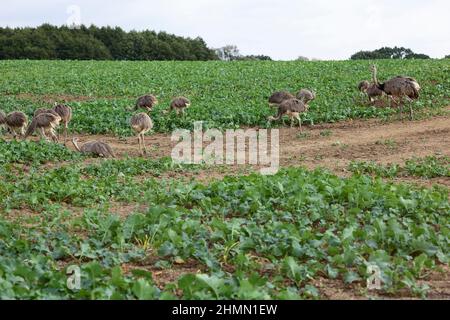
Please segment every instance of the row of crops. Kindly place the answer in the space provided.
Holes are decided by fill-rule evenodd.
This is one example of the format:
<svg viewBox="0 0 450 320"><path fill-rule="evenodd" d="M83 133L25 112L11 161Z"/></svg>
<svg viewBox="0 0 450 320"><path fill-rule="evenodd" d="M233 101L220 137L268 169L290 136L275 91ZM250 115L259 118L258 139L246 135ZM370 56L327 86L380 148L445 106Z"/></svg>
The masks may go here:
<svg viewBox="0 0 450 320"><path fill-rule="evenodd" d="M236 177L228 177L205 184L190 180L159 178L167 172L195 172L203 167L174 165L169 159L124 159L85 164L79 155L54 144L0 141L1 153L8 155L0 158L1 183L0 188L0 298L175 299L312 299L324 297L316 281L322 278L333 279L344 286L360 286L364 291L369 266L377 266L381 273L382 291L361 293L394 295L403 290L418 296L426 296L427 286L419 282L432 270L437 271L448 262L450 205L447 190L443 188L421 188L403 184L392 184L377 178L357 174L343 179L321 169L310 171L300 168L283 169L275 176L252 175ZM81 281L79 289L69 288L67 269L73 266L80 268ZM431 159L416 160L417 165L442 166L438 159L431 165ZM54 167L42 166L47 157L62 164ZM171 278L163 277L168 272L176 273ZM126 213L120 213L120 207L127 207ZM33 148L33 156L29 156L29 148Z"/></svg>
<svg viewBox="0 0 450 320"><path fill-rule="evenodd" d="M428 287L422 280L448 266L450 206L447 187L424 188L407 184L395 184L383 179L400 177L445 178L449 176L448 156L443 155L411 159L400 165L385 165L369 162L352 162L348 168L354 175L343 178L322 169L284 168L275 176L248 175L203 182L181 177L197 176L208 167L201 165L176 165L168 158L126 158L115 160L94 160L56 144L27 141L7 141L0 138L0 298L155 299L316 299L325 297L319 281L324 279L365 296L376 295L397 296L401 293L422 297L427 295ZM355 88L358 81L370 78L369 63L356 61L334 62L166 62L0 61L0 111L22 110L30 116L36 108L67 100L75 112L70 128L75 133L131 135L128 123L129 110L138 95L155 93L161 103L151 112L156 132L169 132L175 128L191 128L194 121L204 120L203 127L232 128L247 126L267 126L267 117L275 112L267 106L267 97L275 90L295 91L303 87L314 89L318 95L304 121L331 122L352 118L389 117L395 110L367 106ZM448 103L450 95L450 65L447 59L418 61L377 61L381 80L400 74L415 76L423 87L421 98L414 106L418 111L437 112ZM193 103L184 117L163 113L173 96L188 96ZM379 270L382 286L381 291L367 291L366 282L374 266ZM74 289L69 284L74 266L80 273L80 286Z"/></svg>
<svg viewBox="0 0 450 320"><path fill-rule="evenodd" d="M161 102L151 114L157 132L169 132L175 128L191 128L194 121L205 120L204 127L233 128L244 126L268 126L267 117L275 112L267 107L267 99L273 91L286 90L294 93L301 88L309 88L317 91L317 98L311 105L310 112L302 119L307 123L332 122L352 118L388 117L393 111L388 108L379 108L367 105L356 89L357 83L364 79L370 79L369 62L353 61L325 62L238 62L234 63L212 62L145 62L33 61L0 61L1 76L0 81L0 110L9 111L18 109L26 112L31 116L35 108L47 106L52 101L68 100L75 111L72 125L73 131L97 134L110 133L120 135L131 135L128 123L130 112L125 110L133 105L138 96L148 93L156 94ZM447 105L450 94L450 60L386 61L376 61L380 71L380 80L403 74L417 78L422 87L420 100L414 104L417 111L441 108ZM184 117L162 114L172 98L181 95L187 96L192 102L192 106Z"/></svg>

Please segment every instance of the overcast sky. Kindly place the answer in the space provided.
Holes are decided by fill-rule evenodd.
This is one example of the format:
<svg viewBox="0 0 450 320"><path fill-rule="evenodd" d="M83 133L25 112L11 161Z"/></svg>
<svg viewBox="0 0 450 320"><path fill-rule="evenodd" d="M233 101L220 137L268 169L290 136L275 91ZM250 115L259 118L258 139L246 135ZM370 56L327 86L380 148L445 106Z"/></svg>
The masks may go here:
<svg viewBox="0 0 450 320"><path fill-rule="evenodd" d="M1 0L0 21L1 26L36 26L46 22L59 25L78 20L77 10L72 10L71 4L80 8L80 19L83 24L120 26L126 30L138 30L149 29L193 37L200 36L213 48L231 44L237 45L242 54L266 54L275 59L286 60L294 59L300 55L320 59L346 59L356 51L376 49L383 46L403 46L412 48L415 52L424 53L437 58L450 54L450 0L253 0L134 0L124 1L64 0L48 1L17 0L11 1Z"/></svg>

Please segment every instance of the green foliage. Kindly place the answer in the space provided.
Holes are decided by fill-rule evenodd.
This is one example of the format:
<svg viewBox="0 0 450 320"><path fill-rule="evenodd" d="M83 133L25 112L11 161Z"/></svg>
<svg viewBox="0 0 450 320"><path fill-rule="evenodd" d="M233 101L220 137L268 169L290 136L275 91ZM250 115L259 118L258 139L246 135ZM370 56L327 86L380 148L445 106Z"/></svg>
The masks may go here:
<svg viewBox="0 0 450 320"><path fill-rule="evenodd" d="M349 168L350 171L358 174L369 174L378 176L391 178L399 176L413 176L425 178L446 177L450 177L450 158L447 156L428 156L423 158L413 158L406 161L403 167L397 164L393 164L383 165L372 162L354 162L350 163Z"/></svg>
<svg viewBox="0 0 450 320"><path fill-rule="evenodd" d="M97 27L93 25L87 27L83 25L76 28L70 28L66 26L57 27L47 24L34 28L0 28L0 59L50 59L93 60L216 60L217 58L213 50L207 48L206 43L200 38L193 39L180 37L162 32L145 31L139 32L134 31L126 32L118 27Z"/></svg>
<svg viewBox="0 0 450 320"><path fill-rule="evenodd" d="M19 208L27 206L37 210L42 208L51 203L64 203L79 206L87 206L102 203L107 203L112 200L129 202L137 200L141 195L140 183L131 179L137 175L149 174L151 176L159 176L162 172L182 170L193 170L198 167L191 165L184 166L172 163L171 159L167 158L157 160L138 158L121 160L106 160L99 164L92 164L84 167L80 165L64 166L42 171L34 167L26 174L22 173L14 175L8 174L9 168L5 166L0 168L5 178L4 184L0 188L0 208ZM150 193L154 185L148 187L145 191Z"/></svg>
<svg viewBox="0 0 450 320"><path fill-rule="evenodd" d="M33 164L40 164L48 162L62 161L66 161L82 159L82 157L79 153L73 152L60 144L50 143L42 141L38 142L26 141L17 141L13 140L8 142L0 139L0 165L12 163Z"/></svg>
<svg viewBox="0 0 450 320"><path fill-rule="evenodd" d="M363 60L386 59L430 59L429 55L422 54L418 54L414 53L411 49L409 49L402 47L396 47L392 48L385 47L372 51L360 51L351 56L351 60Z"/></svg>
<svg viewBox="0 0 450 320"><path fill-rule="evenodd" d="M252 175L244 177L230 177L204 185L199 183L146 179L136 182L132 180L135 170L123 171L124 163L111 160L82 169L55 170L44 173L40 189L43 203L50 197L60 204L59 191L61 184L52 184L50 179L60 179L71 188L81 184L80 190L83 201L93 193L110 201L114 200L120 187L126 195L120 201L137 203L148 207L128 213L124 220L89 201L78 204L87 207L76 219L69 219L59 205L46 205L41 212L42 220L33 224L0 220L0 298L151 299L183 298L188 299L317 299L321 292L311 284L311 280L319 275L341 280L347 283L366 282L368 264L380 267L384 292L395 292L405 287L418 294L427 294L416 281L439 263L448 264L448 222L450 211L447 192L437 190L390 184L363 176L340 178L322 170L286 169L273 176ZM186 262L197 263L202 272L181 274L177 280L158 288L152 279L158 275L142 270L124 270L118 266L131 264L164 270ZM81 291L69 290L66 285L65 267L78 264L82 272ZM103 170L111 170L121 183L111 180L111 189L104 188ZM25 199L34 190L32 186L14 191ZM150 171L167 165L163 162L146 164ZM73 181L77 170L81 170L85 181ZM148 254L154 256L149 263Z"/></svg>
<svg viewBox="0 0 450 320"><path fill-rule="evenodd" d="M170 132L176 128L192 129L194 121L204 121L204 128L234 128L246 126L268 127L267 117L275 114L275 110L267 107L267 98L276 90L288 90L293 93L304 87L314 89L317 93L317 99L312 102L308 113L302 116L305 123L337 122L344 119L386 117L397 111L389 108L368 107L359 102L355 103L356 85L359 80L370 78L369 64L363 61L285 62L261 61L238 61L230 63L217 61L205 62L144 62L78 61L0 61L0 108L5 112L19 109L32 116L34 109L49 106L47 101L67 100L75 112L70 127L71 131L95 134L113 134L121 136L133 135L128 122L132 112L126 110L133 106L138 96L147 93L156 94L160 102L151 113L155 132ZM450 95L449 66L445 60L411 61L405 60L385 60L377 62L381 80L400 74L406 74L417 78L422 87L420 99L413 104L417 114L425 108L438 109L449 104L445 98ZM172 98L180 95L188 96L192 103L183 117L173 113L165 115L163 111L168 109ZM48 73L50 67L54 72Z"/></svg>

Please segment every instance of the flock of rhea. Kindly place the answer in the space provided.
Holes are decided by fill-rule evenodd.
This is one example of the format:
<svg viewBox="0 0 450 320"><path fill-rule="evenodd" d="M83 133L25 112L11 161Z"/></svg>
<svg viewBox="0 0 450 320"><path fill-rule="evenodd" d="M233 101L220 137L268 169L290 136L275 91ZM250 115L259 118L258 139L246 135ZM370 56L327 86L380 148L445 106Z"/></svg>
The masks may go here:
<svg viewBox="0 0 450 320"><path fill-rule="evenodd" d="M60 142L55 129L62 123L64 127L64 145L66 145L67 139L68 125L72 117L72 108L62 104L56 104L50 109L37 109L34 113L32 121L28 126L28 117L23 112L13 111L7 115L0 110L0 126L5 126L15 139L19 135L25 139L37 130L41 137L48 140L48 133L54 142ZM387 96L399 107L401 117L403 112L403 99L409 102L411 120L413 115L411 102L419 98L420 85L414 78L403 76L397 76L381 84L377 78L377 67L371 66L373 82L365 80L359 83L358 90L366 94L371 102L376 98ZM284 124L283 116L289 116L292 127L296 119L300 128L301 122L300 114L308 112L309 103L316 98L315 92L303 88L295 96L285 91L276 92L269 97L269 105L278 107L278 115L269 117L269 121L282 119ZM141 156L147 152L145 144L144 135L153 128L153 123L149 115L145 112L141 112L132 116L130 120L131 127L138 137L139 149ZM72 143L77 151L104 157L116 157L110 145L100 141L90 141L79 147L77 138L73 138ZM138 97L133 112L143 108L149 113L158 102L157 98L151 94ZM164 112L176 111L177 115L184 112L186 108L190 106L190 100L184 97L178 97L172 100L169 110Z"/></svg>
<svg viewBox="0 0 450 320"><path fill-rule="evenodd" d="M7 115L0 110L0 126L6 126L7 130L12 134L15 140L19 135L25 139L37 131L42 138L49 141L48 134L53 142L59 143L59 139L56 132L57 127L62 123L64 126L64 146L67 142L68 125L72 118L72 107L65 105L56 103L53 108L49 109L42 108L35 110L32 121L28 125L28 118L26 114L20 111L13 111ZM141 155L146 153L144 135L154 127L151 119L147 113L142 112L136 114L131 117L130 122L131 127L138 137L139 147ZM77 138L72 138L72 142L76 150L82 153L91 154L103 157L115 157L115 154L110 145L101 141L90 141L79 147ZM133 111L140 109L145 109L148 113L159 102L154 95L149 94L138 98ZM184 97L177 97L171 102L169 111L175 111L177 114L184 113L185 108L190 107L190 101Z"/></svg>

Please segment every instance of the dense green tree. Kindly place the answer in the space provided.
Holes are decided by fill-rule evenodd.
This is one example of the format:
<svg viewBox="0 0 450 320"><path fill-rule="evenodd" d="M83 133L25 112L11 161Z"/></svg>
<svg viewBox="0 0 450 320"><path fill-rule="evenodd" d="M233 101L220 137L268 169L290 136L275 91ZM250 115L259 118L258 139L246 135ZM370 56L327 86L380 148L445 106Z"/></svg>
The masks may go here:
<svg viewBox="0 0 450 320"><path fill-rule="evenodd" d="M392 48L388 47L384 47L373 51L360 51L351 56L352 61L353 60L376 59L429 59L430 57L424 54L418 54L414 53L411 49L402 47L396 47Z"/></svg>
<svg viewBox="0 0 450 320"><path fill-rule="evenodd" d="M88 27L83 25L77 28L71 28L66 26L56 27L48 24L44 24L36 28L0 28L0 59L83 59L106 60L110 59L119 60L213 60L217 58L213 50L209 49L202 38L184 38L163 32L157 33L153 31L136 31L126 32L119 27L97 27L93 25Z"/></svg>

